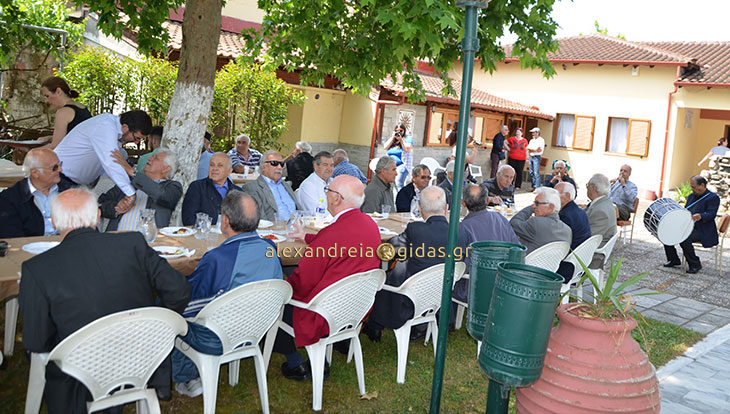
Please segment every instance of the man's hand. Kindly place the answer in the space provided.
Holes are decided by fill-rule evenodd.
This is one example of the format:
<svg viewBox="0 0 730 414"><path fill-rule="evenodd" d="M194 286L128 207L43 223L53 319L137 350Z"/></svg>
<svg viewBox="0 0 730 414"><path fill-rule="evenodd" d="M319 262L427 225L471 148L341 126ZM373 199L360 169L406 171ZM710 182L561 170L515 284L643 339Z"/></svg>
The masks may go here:
<svg viewBox="0 0 730 414"><path fill-rule="evenodd" d="M699 221L701 218L701 214L697 213L695 214L693 214L692 217L693 221Z"/></svg>
<svg viewBox="0 0 730 414"><path fill-rule="evenodd" d="M119 216L129 211L134 205L136 200L136 193L131 196L126 196L119 201L115 207L115 210Z"/></svg>
<svg viewBox="0 0 730 414"><path fill-rule="evenodd" d="M306 236L306 231L299 225L295 223L294 226L296 230L292 231L288 233L289 238L294 239L292 240L304 242L305 234Z"/></svg>
<svg viewBox="0 0 730 414"><path fill-rule="evenodd" d="M134 175L134 168L130 166L126 160L125 160L123 155L119 149L115 149L111 151L111 156L114 162L120 165L124 169L126 173L130 176Z"/></svg>
<svg viewBox="0 0 730 414"><path fill-rule="evenodd" d="M493 197L491 197L489 198L489 202L493 204L497 204L498 205L502 203L502 201L501 197L497 196Z"/></svg>
<svg viewBox="0 0 730 414"><path fill-rule="evenodd" d="M552 179L551 182L551 183L555 183L560 182L562 181L561 176L560 174L555 174Z"/></svg>

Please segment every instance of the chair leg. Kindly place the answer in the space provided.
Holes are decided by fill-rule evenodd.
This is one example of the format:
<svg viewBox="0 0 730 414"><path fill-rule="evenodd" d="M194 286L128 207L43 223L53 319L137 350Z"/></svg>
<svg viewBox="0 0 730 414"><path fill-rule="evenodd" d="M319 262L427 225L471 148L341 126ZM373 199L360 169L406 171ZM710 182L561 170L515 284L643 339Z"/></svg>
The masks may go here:
<svg viewBox="0 0 730 414"><path fill-rule="evenodd" d="M240 360L236 360L228 363L229 381L229 385L231 386L235 386L238 382L239 378L240 364Z"/></svg>
<svg viewBox="0 0 730 414"><path fill-rule="evenodd" d="M351 362L354 355L353 342L353 340L351 340L348 351L347 359L346 363L348 364ZM358 340L359 342L359 339Z"/></svg>
<svg viewBox="0 0 730 414"><path fill-rule="evenodd" d="M19 305L17 296L7 300L5 307L6 310L5 315L5 326L4 345L3 354L8 357L13 356L18 315Z"/></svg>
<svg viewBox="0 0 730 414"><path fill-rule="evenodd" d="M199 371L200 376L203 387L203 391L204 413L214 413L216 408L217 390L220 368L219 357L203 354L199 354L197 367Z"/></svg>
<svg viewBox="0 0 730 414"><path fill-rule="evenodd" d="M364 373L364 369L362 353L361 345L358 337L354 337L351 341L350 348L352 353L354 353L356 371L358 383L358 388L361 396L366 393Z"/></svg>
<svg viewBox="0 0 730 414"><path fill-rule="evenodd" d="M478 340L477 343L477 359L478 359L480 351L482 345L482 341Z"/></svg>
<svg viewBox="0 0 730 414"><path fill-rule="evenodd" d="M306 346L309 357L312 373L312 387L313 391L312 396L313 396L312 407L314 411L320 411L322 407L323 379L324 373L324 366L326 354L326 346L320 342L313 345Z"/></svg>
<svg viewBox="0 0 730 414"><path fill-rule="evenodd" d="M583 302L583 285L579 283L577 283L576 286L577 302Z"/></svg>
<svg viewBox="0 0 730 414"><path fill-rule="evenodd" d="M436 355L437 346L438 330L438 326L436 321L435 319L431 321L430 320L429 325L432 329L430 329L432 339L432 343L434 354L435 357ZM428 336L427 335L426 340L428 340Z"/></svg>
<svg viewBox="0 0 730 414"><path fill-rule="evenodd" d="M160 414L159 402L157 398L156 394L154 390L148 389L145 398L136 401L136 410L138 414Z"/></svg>
<svg viewBox="0 0 730 414"><path fill-rule="evenodd" d="M331 343L327 345L326 352L326 359L327 363L331 365L332 361L332 345Z"/></svg>
<svg viewBox="0 0 730 414"><path fill-rule="evenodd" d="M46 368L44 358L41 354L32 353L30 366L29 379L27 390L25 406L25 414L34 414L39 412L41 407L43 393L45 385L45 376ZM49 354L45 354L46 358Z"/></svg>
<svg viewBox="0 0 730 414"><path fill-rule="evenodd" d="M260 352L256 352L253 357L254 361L261 403L262 410L264 414L269 414L269 404L268 397L267 380L266 373L267 371L263 356Z"/></svg>
<svg viewBox="0 0 730 414"><path fill-rule="evenodd" d="M562 296L565 292L570 290L570 285L568 284L564 284L561 287L560 291ZM561 303L562 304L567 304L569 301L569 294L564 296L563 297Z"/></svg>
<svg viewBox="0 0 730 414"><path fill-rule="evenodd" d="M271 355L276 336L278 331L279 323L277 322L270 328L265 337L263 355L264 360L264 364L267 370L269 365Z"/></svg>
<svg viewBox="0 0 730 414"><path fill-rule="evenodd" d="M411 324L407 322L405 325L400 328L393 330L396 337L397 345L397 383L403 384L405 381L405 373L407 364L408 352L410 337Z"/></svg>
<svg viewBox="0 0 730 414"><path fill-rule="evenodd" d="M461 328L463 323L463 318L465 311L465 307L461 305L457 305L457 309L455 317L455 330L457 330Z"/></svg>

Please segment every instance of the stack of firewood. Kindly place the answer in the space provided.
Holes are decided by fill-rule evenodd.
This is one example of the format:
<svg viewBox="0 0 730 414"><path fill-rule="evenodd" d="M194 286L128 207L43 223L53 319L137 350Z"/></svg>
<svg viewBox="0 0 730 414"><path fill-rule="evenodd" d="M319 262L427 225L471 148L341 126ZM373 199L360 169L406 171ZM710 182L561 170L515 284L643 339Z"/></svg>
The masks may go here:
<svg viewBox="0 0 730 414"><path fill-rule="evenodd" d="M700 175L708 180L708 188L709 190L717 193L721 200L720 211L730 211L730 157L725 157L713 156L709 162L709 169L703 170Z"/></svg>

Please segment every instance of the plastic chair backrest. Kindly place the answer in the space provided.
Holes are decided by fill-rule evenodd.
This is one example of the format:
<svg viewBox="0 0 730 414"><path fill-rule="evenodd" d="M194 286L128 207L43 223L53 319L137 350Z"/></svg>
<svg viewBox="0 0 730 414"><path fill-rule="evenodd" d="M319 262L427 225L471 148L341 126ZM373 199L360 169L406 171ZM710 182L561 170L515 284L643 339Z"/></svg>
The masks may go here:
<svg viewBox="0 0 730 414"><path fill-rule="evenodd" d="M374 269L369 271L353 274L342 279L322 290L310 302L306 308L321 315L328 322L330 336L347 329L353 329L360 323L372 306L375 300L375 294L383 286L385 279L385 272L380 269Z"/></svg>
<svg viewBox="0 0 730 414"><path fill-rule="evenodd" d="M637 196L634 200L632 213L635 215L638 209L639 203L639 199Z"/></svg>
<svg viewBox="0 0 730 414"><path fill-rule="evenodd" d="M576 258L576 256L588 267L597 248L602 240L602 235L595 235L586 240L573 250L572 254L569 254L565 261L574 264L574 277L584 271L582 267Z"/></svg>
<svg viewBox="0 0 730 414"><path fill-rule="evenodd" d="M369 163L369 169L374 172L375 172L377 164L379 160L379 158L373 158Z"/></svg>
<svg viewBox="0 0 730 414"><path fill-rule="evenodd" d="M719 234L723 234L727 232L728 227L730 224L730 214L725 214L720 220L720 222L718 226L718 232Z"/></svg>
<svg viewBox="0 0 730 414"><path fill-rule="evenodd" d="M570 249L570 243L563 241L558 241L549 243L534 250L525 257L525 264L537 267L554 272L559 268L560 263L567 255Z"/></svg>
<svg viewBox="0 0 730 414"><path fill-rule="evenodd" d="M283 280L273 279L244 284L227 292L209 303L199 312L194 322L205 326L217 334L221 341L224 354L246 343L256 345L278 319L284 305L292 298L292 287Z"/></svg>
<svg viewBox="0 0 730 414"><path fill-rule="evenodd" d="M426 165L429 169L431 173L431 174L435 174L437 170L444 170L444 169L439 163L437 160L431 157L424 157L420 160L420 164Z"/></svg>
<svg viewBox="0 0 730 414"><path fill-rule="evenodd" d="M427 313L435 313L440 308L443 285L443 277L445 264L437 264L421 271L413 275L403 282L399 289L399 293L408 297L414 303L414 317L422 316ZM466 265L462 262L456 262L454 270L454 281L459 280L466 270Z"/></svg>
<svg viewBox="0 0 730 414"><path fill-rule="evenodd" d="M144 389L149 378L171 351L176 337L187 333L187 323L180 315L168 309L160 307L145 307L116 313L100 318L78 330L59 343L49 354L48 360L56 363L62 371L82 382L89 390L94 400L107 396L111 391L123 385L131 384L135 389Z"/></svg>
<svg viewBox="0 0 730 414"><path fill-rule="evenodd" d="M608 261L612 252L612 251L620 236L620 232L616 232L608 242L600 249L596 249L594 253L599 253L604 255L604 260L603 264L605 265ZM587 267L590 263L583 262Z"/></svg>

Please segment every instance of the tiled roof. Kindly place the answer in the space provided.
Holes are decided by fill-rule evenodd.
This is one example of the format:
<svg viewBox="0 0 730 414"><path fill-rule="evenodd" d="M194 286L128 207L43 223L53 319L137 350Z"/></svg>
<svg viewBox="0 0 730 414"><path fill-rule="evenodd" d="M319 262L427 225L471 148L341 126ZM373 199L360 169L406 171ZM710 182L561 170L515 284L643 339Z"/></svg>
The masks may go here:
<svg viewBox="0 0 730 414"><path fill-rule="evenodd" d="M559 50L548 54L549 60L553 62L580 63L611 64L657 65L687 66L694 56L688 56L678 51L671 51L654 47L650 44L629 41L598 33L594 34L556 39L559 43ZM512 44L505 47L506 61L517 61L517 57L512 57Z"/></svg>
<svg viewBox="0 0 730 414"><path fill-rule="evenodd" d="M221 31L218 45L217 54L220 57L235 58L241 55L244 44L240 37L240 34L225 31ZM167 29L170 36L168 47L174 50L180 50L182 45L182 23L168 20L162 24Z"/></svg>
<svg viewBox="0 0 730 414"><path fill-rule="evenodd" d="M553 116L542 112L536 107L532 107L492 95L480 89L472 88L471 103L472 107L497 111L524 115L549 120L553 120ZM438 102L459 105L460 101L461 82L456 80L452 80L452 84L457 93L455 97L447 96L442 94L444 83L439 77L419 73L418 75L423 85L426 95L427 102ZM399 94L404 94L404 89L401 82L394 82L389 78L380 83L382 86Z"/></svg>
<svg viewBox="0 0 730 414"><path fill-rule="evenodd" d="M642 45L688 56L696 59L697 66L693 70L683 71L679 79L676 83L680 85L705 85L710 86L715 85L726 86L730 86L730 42L641 42Z"/></svg>

